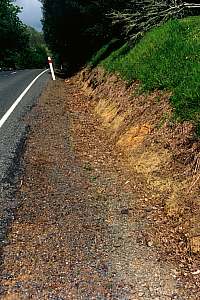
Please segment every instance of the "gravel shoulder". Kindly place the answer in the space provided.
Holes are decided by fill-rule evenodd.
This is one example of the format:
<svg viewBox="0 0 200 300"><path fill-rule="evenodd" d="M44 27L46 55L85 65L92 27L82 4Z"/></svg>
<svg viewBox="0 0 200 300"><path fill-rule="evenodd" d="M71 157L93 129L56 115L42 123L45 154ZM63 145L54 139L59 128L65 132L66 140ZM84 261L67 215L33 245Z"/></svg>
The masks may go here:
<svg viewBox="0 0 200 300"><path fill-rule="evenodd" d="M20 198L16 196L17 184L21 175L20 157L23 152L26 140L29 130L29 124L24 120L29 113L31 109L36 103L42 91L46 85L49 79L49 75L45 73L34 85L23 98L20 103L15 109L8 119L0 129L0 249L6 244L5 239L10 224L14 218L16 209L20 204ZM1 72L1 96L0 102L1 118L3 114L25 88L34 78L34 76L38 75L41 70L24 70L15 75L11 75L10 72ZM0 263L2 264L1 256L0 258Z"/></svg>
<svg viewBox="0 0 200 300"><path fill-rule="evenodd" d="M59 80L50 83L40 98L38 105L33 109L32 114L26 121L31 128L27 141L22 163L24 170L23 175L18 183L18 194L21 204L11 225L2 253L3 262L2 281L2 294L1 299L78 299L109 299L124 300L128 299L137 300L199 299L193 290L185 290L183 280L177 276L177 266L163 258L146 234L148 227L152 225L151 211L156 208L145 206L145 200L148 195L143 178L124 167L126 164L123 157L113 149L111 143L105 139L105 130L101 126L95 115L93 104L77 84L77 76L65 81Z"/></svg>

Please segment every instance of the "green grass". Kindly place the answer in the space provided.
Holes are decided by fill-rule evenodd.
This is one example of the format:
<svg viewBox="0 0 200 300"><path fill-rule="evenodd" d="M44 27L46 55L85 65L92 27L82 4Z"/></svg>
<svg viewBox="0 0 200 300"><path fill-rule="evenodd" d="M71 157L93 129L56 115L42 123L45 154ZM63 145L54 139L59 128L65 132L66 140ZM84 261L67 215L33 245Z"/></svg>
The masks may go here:
<svg viewBox="0 0 200 300"><path fill-rule="evenodd" d="M126 45L114 52L100 63L109 72L116 72L126 81L131 82L136 79L141 81L143 90L166 89L172 92L171 102L175 110L176 117L180 120L192 120L200 129L200 16L195 17L191 17L180 20L173 20L169 21L165 24L150 31L132 48L128 51Z"/></svg>
<svg viewBox="0 0 200 300"><path fill-rule="evenodd" d="M119 44L119 40L118 39L114 39L109 42L101 47L92 57L87 64L89 68L90 67L93 68L97 66L100 62L102 60L108 56L115 48L116 50L118 44Z"/></svg>

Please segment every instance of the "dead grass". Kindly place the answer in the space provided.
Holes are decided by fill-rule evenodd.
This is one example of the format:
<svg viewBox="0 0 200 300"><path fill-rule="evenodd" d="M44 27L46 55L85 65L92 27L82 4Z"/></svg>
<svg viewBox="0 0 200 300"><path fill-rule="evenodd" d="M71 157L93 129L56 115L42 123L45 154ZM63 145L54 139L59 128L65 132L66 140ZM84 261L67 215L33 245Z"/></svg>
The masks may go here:
<svg viewBox="0 0 200 300"><path fill-rule="evenodd" d="M171 120L172 110L169 103L169 99L170 93L156 91L150 94L146 94L138 95L138 81L131 86L127 87L123 81L117 77L113 75L106 77L102 69L96 69L91 72L84 71L81 79L84 83L84 91L88 87L95 103L95 110L103 126L108 128L108 137L111 142L115 144L119 152L123 154L128 160L124 167L132 172L133 170L144 178L150 193L149 205L157 205L163 209L163 217L154 215L159 219L159 227L155 234L160 241L159 247L164 248L164 251L173 251L169 243L166 248L166 243L162 243L162 236L167 235L171 232L171 228L182 228L178 231L179 236L184 236L187 241L187 246L181 248L182 254L187 256L188 250L194 253L200 252L199 235L195 229L200 228L200 202L196 200L200 191L199 178L200 159L199 158L200 144L194 135L194 128L191 123L185 122L181 124L175 123ZM187 222L195 216L195 222ZM167 228L165 222L165 217L167 217Z"/></svg>

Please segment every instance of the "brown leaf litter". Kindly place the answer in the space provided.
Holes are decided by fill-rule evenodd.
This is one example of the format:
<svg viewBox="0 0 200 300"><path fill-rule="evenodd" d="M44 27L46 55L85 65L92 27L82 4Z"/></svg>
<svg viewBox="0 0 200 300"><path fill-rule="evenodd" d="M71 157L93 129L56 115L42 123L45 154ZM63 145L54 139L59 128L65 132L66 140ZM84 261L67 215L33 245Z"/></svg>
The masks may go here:
<svg viewBox="0 0 200 300"><path fill-rule="evenodd" d="M199 266L198 254L193 254L191 250L199 245L197 240L198 206L198 183L186 194L186 187L191 183L192 171L190 167L195 161L198 146L192 135L192 130L188 124L182 126L167 124L171 109L167 101L169 94L157 91L148 96L136 95L137 82L134 87L127 87L116 77L108 77L100 70L89 74L79 74L66 81L59 80L49 83L28 121L31 127L23 159L24 173L19 185L19 193L22 203L10 228L7 243L3 250L4 261L2 279L2 285L4 289L3 299L100 299L139 300L196 299L200 299L199 280ZM179 133L185 128L184 137ZM190 237L191 244L187 244Z"/></svg>

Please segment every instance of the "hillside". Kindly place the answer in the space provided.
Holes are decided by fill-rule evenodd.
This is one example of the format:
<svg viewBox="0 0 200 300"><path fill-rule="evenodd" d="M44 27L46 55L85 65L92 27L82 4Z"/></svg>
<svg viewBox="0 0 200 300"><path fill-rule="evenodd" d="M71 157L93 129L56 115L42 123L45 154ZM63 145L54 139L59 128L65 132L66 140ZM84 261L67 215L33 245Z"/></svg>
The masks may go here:
<svg viewBox="0 0 200 300"><path fill-rule="evenodd" d="M181 21L175 20L151 31L132 48L128 44L107 56L116 43L113 39L98 52L92 60L89 67L65 79L50 80L37 103L23 120L28 130L26 142L22 152L19 177L16 181L15 195L19 201L18 209L12 213L13 201L9 202L12 209L4 209L8 218L9 228L2 242L2 283L1 294L4 300L17 299L97 299L120 300L124 299L151 300L200 300L200 142L196 129L199 123L198 89L199 85L198 23L200 18L190 18ZM10 185L10 180L3 182L7 189Z"/></svg>
<svg viewBox="0 0 200 300"><path fill-rule="evenodd" d="M180 20L175 20L169 21L161 27L153 29L144 36L135 46L131 48L126 45L114 52L99 64L108 72L119 74L128 84L138 79L141 83L139 92L160 89L169 90L172 94L170 98L171 103L175 110L174 116L180 120L192 120L199 128L200 120L200 40L200 16L195 17L191 17ZM91 65L95 64L103 53L103 49L108 49L104 47L92 58Z"/></svg>
<svg viewBox="0 0 200 300"><path fill-rule="evenodd" d="M145 210L153 211L151 218L151 225L146 229L144 234L150 238L153 244L163 253L166 260L180 262L183 268L180 272L188 277L186 281L191 280L199 286L198 277L192 275L195 270L200 268L199 260L200 246L200 204L199 200L200 186L200 144L198 132L200 117L199 95L200 91L200 57L199 52L200 32L199 28L200 20L199 16L180 20L173 20L160 27L154 29L145 35L135 47L131 48L126 44L121 48L113 52L105 59L101 60L101 55L104 56L108 48L104 47L93 57L88 68L82 72L81 79L83 83L83 89L89 96L101 126L107 132L105 136L124 162L124 169L130 173L129 180L138 181L135 188L139 190L140 201L138 210L144 212L144 219L150 219L149 215ZM135 205L133 200L130 205ZM142 193L146 195L142 198Z"/></svg>

